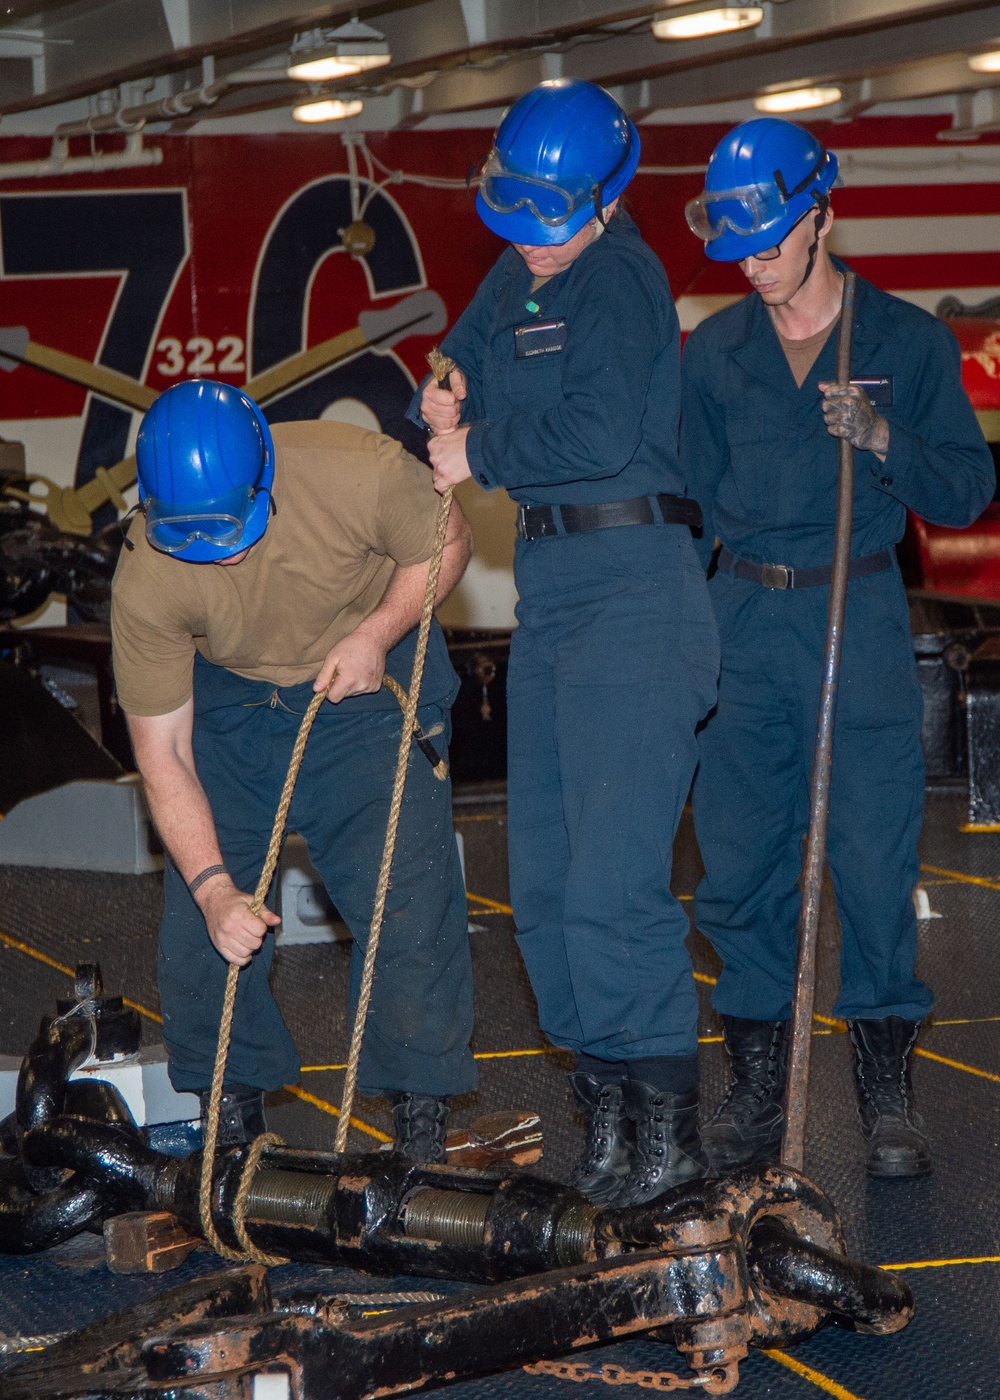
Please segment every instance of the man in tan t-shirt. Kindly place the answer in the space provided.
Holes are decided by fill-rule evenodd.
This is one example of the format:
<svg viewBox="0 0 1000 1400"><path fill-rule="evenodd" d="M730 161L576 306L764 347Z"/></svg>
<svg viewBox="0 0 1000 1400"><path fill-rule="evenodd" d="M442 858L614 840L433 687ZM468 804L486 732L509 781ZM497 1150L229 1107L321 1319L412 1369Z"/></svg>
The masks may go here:
<svg viewBox="0 0 1000 1400"><path fill-rule="evenodd" d="M321 422L267 424L256 405L238 390L204 380L168 389L144 418L136 450L144 526L133 522L113 583L112 624L116 683L152 814L168 853L158 981L172 1083L208 1099L227 963L241 966L219 1140L242 1142L263 1130L262 1095L298 1078L299 1060L268 984L276 914L249 911L300 719L313 695L333 683L310 736L289 816L354 936L350 1001L356 1002L401 729L401 707L382 683L384 673L408 687L439 502L428 470L389 438L344 424ZM393 1105L396 1147L419 1160L442 1160L448 1097L476 1087L471 1051L472 993L464 888L452 829L450 785L437 779L423 754L415 749L410 764L359 1080L363 1094L386 1093ZM457 681L436 623L429 641L418 719L443 749ZM438 597L444 597L461 577L471 552L471 532L456 504L449 519Z"/></svg>

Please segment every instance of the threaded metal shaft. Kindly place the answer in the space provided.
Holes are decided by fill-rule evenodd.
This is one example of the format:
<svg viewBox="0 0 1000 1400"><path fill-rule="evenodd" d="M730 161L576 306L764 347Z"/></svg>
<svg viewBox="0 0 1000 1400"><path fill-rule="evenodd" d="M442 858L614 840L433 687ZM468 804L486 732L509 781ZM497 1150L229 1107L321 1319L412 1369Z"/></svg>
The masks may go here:
<svg viewBox="0 0 1000 1400"><path fill-rule="evenodd" d="M596 1256L594 1245L594 1221L598 1213L598 1208L583 1201L570 1206L558 1219L555 1237L555 1250L559 1264L563 1267L570 1267L582 1262L592 1261Z"/></svg>
<svg viewBox="0 0 1000 1400"><path fill-rule="evenodd" d="M404 1229L407 1237L438 1241L455 1246L469 1248L481 1248L484 1242L486 1219L492 1199L492 1195L429 1189L416 1191L405 1204L403 1212Z"/></svg>
<svg viewBox="0 0 1000 1400"><path fill-rule="evenodd" d="M259 1223L303 1226L309 1228L323 1228L328 1222L330 1205L337 1183L337 1178L325 1175L264 1168L258 1170L250 1187L246 1205L245 1219Z"/></svg>

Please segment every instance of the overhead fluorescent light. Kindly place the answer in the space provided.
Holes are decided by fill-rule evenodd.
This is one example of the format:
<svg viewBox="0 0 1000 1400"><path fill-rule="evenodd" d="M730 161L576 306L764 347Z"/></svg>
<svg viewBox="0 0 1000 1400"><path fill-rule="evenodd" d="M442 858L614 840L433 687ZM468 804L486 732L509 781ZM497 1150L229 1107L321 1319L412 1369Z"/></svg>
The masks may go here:
<svg viewBox="0 0 1000 1400"><path fill-rule="evenodd" d="M1000 72L1000 50L997 50L969 56L967 60L970 68L974 71L988 73Z"/></svg>
<svg viewBox="0 0 1000 1400"><path fill-rule="evenodd" d="M771 113L785 113L833 105L842 99L842 90L835 86L813 86L762 94L754 99L754 106L757 111Z"/></svg>
<svg viewBox="0 0 1000 1400"><path fill-rule="evenodd" d="M764 10L758 6L735 8L714 8L673 16L662 14L652 20L652 32L657 39L672 40L691 39L755 27L763 20Z"/></svg>
<svg viewBox="0 0 1000 1400"><path fill-rule="evenodd" d="M351 75L388 65L392 59L383 33L355 19L333 30L314 29L296 36L291 49L287 76L297 80L315 82Z"/></svg>
<svg viewBox="0 0 1000 1400"><path fill-rule="evenodd" d="M319 100L298 105L292 109L292 116L297 121L305 123L316 123L341 120L358 115L363 111L364 103L361 99L343 100Z"/></svg>

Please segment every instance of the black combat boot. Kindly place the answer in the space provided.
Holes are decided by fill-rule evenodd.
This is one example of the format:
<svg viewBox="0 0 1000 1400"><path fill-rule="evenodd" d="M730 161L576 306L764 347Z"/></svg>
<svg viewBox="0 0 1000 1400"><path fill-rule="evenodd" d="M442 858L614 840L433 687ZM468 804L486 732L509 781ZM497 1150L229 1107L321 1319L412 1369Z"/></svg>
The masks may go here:
<svg viewBox="0 0 1000 1400"><path fill-rule="evenodd" d="M729 1090L703 1131L703 1143L715 1175L722 1176L736 1168L757 1161L777 1161L780 1157L784 1119L784 1099L789 1039L789 1022L766 1022L723 1015L725 1045L731 1059L732 1081Z"/></svg>
<svg viewBox="0 0 1000 1400"><path fill-rule="evenodd" d="M387 1092L386 1096L392 1106L393 1134L392 1150L416 1162L443 1164L446 1160L446 1129L449 1106L449 1098L405 1092Z"/></svg>
<svg viewBox="0 0 1000 1400"><path fill-rule="evenodd" d="M919 1023L892 1016L887 1018L848 1021L848 1028L854 1051L854 1069L857 1086L861 1127L869 1148L866 1164L868 1174L882 1179L926 1175L931 1169L930 1148L922 1120L914 1105L910 1071L910 1056L918 1034Z"/></svg>
<svg viewBox="0 0 1000 1400"><path fill-rule="evenodd" d="M236 1083L224 1083L221 1097L217 1141L217 1147L227 1147L247 1144L267 1131L263 1107L263 1090ZM199 1092L201 1108L201 1121L204 1127L207 1121L210 1097L210 1091Z"/></svg>
<svg viewBox="0 0 1000 1400"><path fill-rule="evenodd" d="M585 1195L594 1205L614 1205L630 1166L629 1146L632 1139L631 1125L626 1117L621 1083L603 1082L595 1076L579 1071L569 1076L571 1086L586 1123L586 1141L583 1155L572 1176L570 1184Z"/></svg>
<svg viewBox="0 0 1000 1400"><path fill-rule="evenodd" d="M702 1149L698 1124L698 1089L682 1093L663 1090L645 1082L628 1079L623 1084L626 1110L634 1128L635 1142L632 1152L632 1167L615 1204L621 1206L647 1204L677 1184L709 1174L708 1162Z"/></svg>

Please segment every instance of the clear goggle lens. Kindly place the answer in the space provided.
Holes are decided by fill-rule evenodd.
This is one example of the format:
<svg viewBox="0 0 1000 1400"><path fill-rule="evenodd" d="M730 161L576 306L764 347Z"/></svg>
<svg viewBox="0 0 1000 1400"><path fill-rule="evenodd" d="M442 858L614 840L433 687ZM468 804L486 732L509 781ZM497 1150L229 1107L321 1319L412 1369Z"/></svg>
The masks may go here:
<svg viewBox="0 0 1000 1400"><path fill-rule="evenodd" d="M724 191L705 191L685 207L685 216L691 230L706 243L720 236L728 228L738 235L745 236L754 234L767 224L780 217L785 203L779 192L774 186L750 186Z"/></svg>
<svg viewBox="0 0 1000 1400"><path fill-rule="evenodd" d="M594 186L582 184L574 189L537 178L508 171L504 166L498 153L494 149L489 155L478 177L479 190L488 206L499 214L510 214L522 209L528 209L533 216L547 226L558 226L567 222L575 212L592 198Z"/></svg>
<svg viewBox="0 0 1000 1400"><path fill-rule="evenodd" d="M241 486L232 492L196 506L183 506L150 498L145 502L146 536L150 543L162 553L177 553L199 540L220 547L231 545L239 540L253 505L255 493L250 486Z"/></svg>

